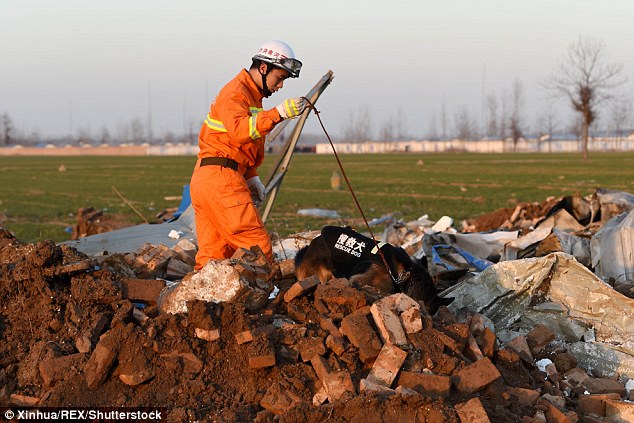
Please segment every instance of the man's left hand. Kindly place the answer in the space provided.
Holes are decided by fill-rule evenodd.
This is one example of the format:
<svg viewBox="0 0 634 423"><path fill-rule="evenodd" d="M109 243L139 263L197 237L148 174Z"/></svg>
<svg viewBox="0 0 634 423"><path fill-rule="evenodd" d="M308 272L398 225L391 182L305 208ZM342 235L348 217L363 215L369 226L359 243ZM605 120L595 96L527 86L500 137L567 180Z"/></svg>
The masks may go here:
<svg viewBox="0 0 634 423"><path fill-rule="evenodd" d="M258 207L264 201L265 197L265 187L258 176L254 176L246 181L250 191L251 191L253 201L255 206Z"/></svg>

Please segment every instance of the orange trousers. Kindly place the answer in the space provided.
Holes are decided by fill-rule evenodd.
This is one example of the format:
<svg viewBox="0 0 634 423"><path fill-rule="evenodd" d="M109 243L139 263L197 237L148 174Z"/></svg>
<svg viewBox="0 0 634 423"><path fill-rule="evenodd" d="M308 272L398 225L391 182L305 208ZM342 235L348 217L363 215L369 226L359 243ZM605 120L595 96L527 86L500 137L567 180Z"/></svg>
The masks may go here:
<svg viewBox="0 0 634 423"><path fill-rule="evenodd" d="M195 214L198 247L195 269L199 270L210 260L217 260L231 257L238 248L249 248L256 245L260 247L267 258L272 262L273 258L270 238L252 201L250 191L243 176L244 172L236 171L231 169L213 165L200 167L200 158L196 165L190 184L190 192Z"/></svg>

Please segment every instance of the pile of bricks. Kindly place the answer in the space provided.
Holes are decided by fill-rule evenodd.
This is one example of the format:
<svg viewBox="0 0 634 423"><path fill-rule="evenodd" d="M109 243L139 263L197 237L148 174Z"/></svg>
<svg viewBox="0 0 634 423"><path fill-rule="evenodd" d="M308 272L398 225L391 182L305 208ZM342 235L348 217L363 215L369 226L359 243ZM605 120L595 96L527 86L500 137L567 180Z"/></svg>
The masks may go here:
<svg viewBox="0 0 634 423"><path fill-rule="evenodd" d="M576 366L576 360L554 341L556 336L547 326L539 325L524 336L518 336L504 345L500 345L491 322L480 314L466 313L458 318L443 307L434 317L427 314L424 305L403 294L384 296L365 288L354 287L347 279L333 279L321 285L315 276L294 283L267 306L263 313L282 312L294 322L252 329L235 335L237 344L246 344L259 335L275 339L275 334L303 328L318 328L311 337L301 338L295 342L249 360L251 368L276 366L281 360L310 363L318 379L312 402L314 406L345 400L357 395L386 397L398 395L421 395L452 406L461 422L481 422L494 421L504 415L526 422L619 422L634 421L634 404L626 402L628 394L622 381L594 376ZM283 414L302 403L291 389L274 385L259 404L274 414Z"/></svg>

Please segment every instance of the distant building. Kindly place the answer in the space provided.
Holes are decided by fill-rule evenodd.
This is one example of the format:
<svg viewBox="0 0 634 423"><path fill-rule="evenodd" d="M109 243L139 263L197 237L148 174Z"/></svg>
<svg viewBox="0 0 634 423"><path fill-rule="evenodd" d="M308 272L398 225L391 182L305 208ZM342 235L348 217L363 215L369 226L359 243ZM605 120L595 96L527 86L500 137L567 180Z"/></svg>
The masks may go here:
<svg viewBox="0 0 634 423"><path fill-rule="evenodd" d="M455 139L451 140L435 140L382 142L374 141L347 143L335 143L337 153L348 154L399 153L443 153L447 152L490 153L572 153L582 152L582 142L572 137L556 137L550 138L546 136L533 139L520 139L515 145L511 139L503 140L481 140L467 141ZM591 138L588 143L589 152L603 152L634 151L634 131L626 137L606 136L599 136ZM320 154L332 154L332 146L328 143L320 143L315 146L315 153Z"/></svg>

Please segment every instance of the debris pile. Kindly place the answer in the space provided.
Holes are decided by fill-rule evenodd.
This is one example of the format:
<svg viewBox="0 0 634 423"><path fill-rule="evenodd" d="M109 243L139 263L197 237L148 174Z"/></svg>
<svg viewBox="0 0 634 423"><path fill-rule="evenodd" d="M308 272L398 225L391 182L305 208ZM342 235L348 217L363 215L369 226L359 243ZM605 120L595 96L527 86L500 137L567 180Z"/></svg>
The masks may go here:
<svg viewBox="0 0 634 423"><path fill-rule="evenodd" d="M460 233L430 231L432 225L398 224L387 227L384 238L426 258L437 282L456 301L431 316L422 304L401 293L388 295L342 278L321 283L314 276L298 281L294 274L292 247L274 264L267 262L259 249L239 250L231 259L210 262L200 272L191 272L196 246L184 237L171 248L147 243L132 253L88 256L69 246L48 241L26 245L0 227L0 335L0 406L163 406L170 421L340 421L520 422L634 422L633 388L634 382L634 330L629 318L634 301L618 293L600 278L618 280L623 292L630 279L595 275L589 268L601 268L604 276L615 270L607 258L615 253L609 248L628 226L629 202L608 203L603 193L585 225L574 218L591 236L567 227L574 224L553 207L528 228L524 222L498 233ZM587 239L592 252L584 264L562 247L574 244L561 233ZM553 233L561 243L549 250L539 246ZM535 219L520 211L515 222ZM299 246L307 240L302 236L286 243ZM609 213L626 212L603 221ZM544 239L534 236L544 226ZM515 242L528 236L532 242Z"/></svg>

